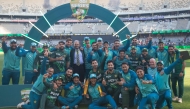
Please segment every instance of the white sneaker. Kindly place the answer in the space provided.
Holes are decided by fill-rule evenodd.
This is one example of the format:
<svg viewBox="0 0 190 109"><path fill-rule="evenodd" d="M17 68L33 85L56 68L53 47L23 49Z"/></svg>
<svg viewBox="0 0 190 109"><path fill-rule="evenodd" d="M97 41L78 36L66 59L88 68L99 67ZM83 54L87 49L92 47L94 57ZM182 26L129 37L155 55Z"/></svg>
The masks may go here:
<svg viewBox="0 0 190 109"><path fill-rule="evenodd" d="M178 103L182 103L182 98L178 98Z"/></svg>
<svg viewBox="0 0 190 109"><path fill-rule="evenodd" d="M178 99L178 97L174 97L173 99L172 97L172 101L177 101Z"/></svg>
<svg viewBox="0 0 190 109"><path fill-rule="evenodd" d="M26 104L24 103L26 102L22 102L18 104L17 107L18 108L22 108L22 105Z"/></svg>
<svg viewBox="0 0 190 109"><path fill-rule="evenodd" d="M78 105L74 105L76 106L73 108L78 109Z"/></svg>

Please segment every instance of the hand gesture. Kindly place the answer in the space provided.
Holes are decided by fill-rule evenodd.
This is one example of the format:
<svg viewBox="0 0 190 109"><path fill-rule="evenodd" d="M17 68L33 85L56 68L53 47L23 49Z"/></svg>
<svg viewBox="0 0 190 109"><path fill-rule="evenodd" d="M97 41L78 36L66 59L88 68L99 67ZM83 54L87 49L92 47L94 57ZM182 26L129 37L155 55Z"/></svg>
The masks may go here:
<svg viewBox="0 0 190 109"><path fill-rule="evenodd" d="M126 38L129 39L130 39L130 35L126 35Z"/></svg>
<svg viewBox="0 0 190 109"><path fill-rule="evenodd" d="M113 59L113 61L115 61L117 57L116 55Z"/></svg>
<svg viewBox="0 0 190 109"><path fill-rule="evenodd" d="M44 54L45 57L48 57L48 51L45 51Z"/></svg>
<svg viewBox="0 0 190 109"><path fill-rule="evenodd" d="M102 92L102 96L105 96L107 94L104 92Z"/></svg>
<svg viewBox="0 0 190 109"><path fill-rule="evenodd" d="M53 83L54 90L55 89L59 88L58 87L56 83Z"/></svg>
<svg viewBox="0 0 190 109"><path fill-rule="evenodd" d="M160 75L163 75L164 73L163 69L160 73Z"/></svg>
<svg viewBox="0 0 190 109"><path fill-rule="evenodd" d="M183 77L184 74L181 72L179 73L179 77Z"/></svg>
<svg viewBox="0 0 190 109"><path fill-rule="evenodd" d="M149 41L153 39L152 38L149 34L148 40L149 38Z"/></svg>
<svg viewBox="0 0 190 109"><path fill-rule="evenodd" d="M49 74L47 73L43 75L44 80L45 79L48 78Z"/></svg>
<svg viewBox="0 0 190 109"><path fill-rule="evenodd" d="M183 55L180 55L179 57L182 61L183 59Z"/></svg>
<svg viewBox="0 0 190 109"><path fill-rule="evenodd" d="M33 70L34 72L38 72L38 70L36 69Z"/></svg>
<svg viewBox="0 0 190 109"><path fill-rule="evenodd" d="M117 84L122 86L124 83L124 81L118 81Z"/></svg>
<svg viewBox="0 0 190 109"><path fill-rule="evenodd" d="M144 84L148 84L148 81L144 80L142 80L143 85Z"/></svg>
<svg viewBox="0 0 190 109"><path fill-rule="evenodd" d="M123 89L127 91L129 89L126 87Z"/></svg>
<svg viewBox="0 0 190 109"><path fill-rule="evenodd" d="M3 38L2 36L2 42L5 42L7 39L8 38L4 36Z"/></svg>
<svg viewBox="0 0 190 109"><path fill-rule="evenodd" d="M63 59L62 55L61 57L58 57L57 60L58 61L64 60Z"/></svg>
<svg viewBox="0 0 190 109"><path fill-rule="evenodd" d="M93 51L90 52L92 56L94 53Z"/></svg>
<svg viewBox="0 0 190 109"><path fill-rule="evenodd" d="M57 49L59 49L60 45L58 44L54 47Z"/></svg>
<svg viewBox="0 0 190 109"><path fill-rule="evenodd" d="M139 93L139 89L136 85L135 87L135 91L137 95Z"/></svg>
<svg viewBox="0 0 190 109"><path fill-rule="evenodd" d="M89 95L87 94L83 96L87 97L85 98L89 98Z"/></svg>
<svg viewBox="0 0 190 109"><path fill-rule="evenodd" d="M25 44L19 44L19 46L21 49L24 45Z"/></svg>
<svg viewBox="0 0 190 109"><path fill-rule="evenodd" d="M127 59L129 59L129 56L127 55L124 57Z"/></svg>
<svg viewBox="0 0 190 109"><path fill-rule="evenodd" d="M81 52L83 50L85 49L82 47L80 47Z"/></svg>
<svg viewBox="0 0 190 109"><path fill-rule="evenodd" d="M73 85L68 88L71 90L75 87Z"/></svg>
<svg viewBox="0 0 190 109"><path fill-rule="evenodd" d="M104 78L103 80L102 83L105 87L106 86L106 82Z"/></svg>
<svg viewBox="0 0 190 109"><path fill-rule="evenodd" d="M147 62L144 60L142 60L143 65L145 63Z"/></svg>

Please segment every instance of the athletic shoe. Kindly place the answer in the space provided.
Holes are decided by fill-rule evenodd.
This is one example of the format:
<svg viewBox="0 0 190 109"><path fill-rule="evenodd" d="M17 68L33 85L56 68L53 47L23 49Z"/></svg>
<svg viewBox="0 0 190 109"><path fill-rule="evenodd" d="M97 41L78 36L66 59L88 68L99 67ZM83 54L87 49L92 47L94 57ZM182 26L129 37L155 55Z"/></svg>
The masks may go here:
<svg viewBox="0 0 190 109"><path fill-rule="evenodd" d="M178 99L178 97L174 97L173 99L172 97L172 101L177 101Z"/></svg>
<svg viewBox="0 0 190 109"><path fill-rule="evenodd" d="M76 106L73 108L78 109L78 105L74 105Z"/></svg>
<svg viewBox="0 0 190 109"><path fill-rule="evenodd" d="M66 106L62 106L61 109L66 109Z"/></svg>
<svg viewBox="0 0 190 109"><path fill-rule="evenodd" d="M178 103L182 103L182 98L178 98Z"/></svg>
<svg viewBox="0 0 190 109"><path fill-rule="evenodd" d="M18 109L21 108L23 107L21 106L27 103L24 102L22 102L18 104L17 107Z"/></svg>

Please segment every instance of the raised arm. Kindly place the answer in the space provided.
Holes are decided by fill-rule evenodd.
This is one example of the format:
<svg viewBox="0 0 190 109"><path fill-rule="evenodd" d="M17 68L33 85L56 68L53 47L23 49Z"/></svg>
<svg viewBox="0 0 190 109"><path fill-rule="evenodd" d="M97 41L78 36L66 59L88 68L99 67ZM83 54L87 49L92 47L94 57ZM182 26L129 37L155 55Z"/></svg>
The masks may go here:
<svg viewBox="0 0 190 109"><path fill-rule="evenodd" d="M171 72L177 64L181 61L183 61L181 59L177 59L177 60L166 68L164 69L164 73L168 74L172 73Z"/></svg>
<svg viewBox="0 0 190 109"><path fill-rule="evenodd" d="M44 58L42 63L40 72L43 76L46 72L46 62L48 58L48 52L45 52L44 54Z"/></svg>
<svg viewBox="0 0 190 109"><path fill-rule="evenodd" d="M25 57L27 53L27 51L23 49L19 46L18 46L16 50L16 56L21 57Z"/></svg>
<svg viewBox="0 0 190 109"><path fill-rule="evenodd" d="M130 46L131 43L130 36L126 36L127 40L127 41L124 47L121 47L120 50L123 49L127 51Z"/></svg>

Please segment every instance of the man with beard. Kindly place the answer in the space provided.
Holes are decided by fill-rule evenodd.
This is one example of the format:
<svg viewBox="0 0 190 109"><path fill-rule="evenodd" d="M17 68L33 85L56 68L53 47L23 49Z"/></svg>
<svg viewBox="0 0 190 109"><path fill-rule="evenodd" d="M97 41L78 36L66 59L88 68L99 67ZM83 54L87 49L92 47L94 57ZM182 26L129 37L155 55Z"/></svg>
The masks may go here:
<svg viewBox="0 0 190 109"><path fill-rule="evenodd" d="M122 86L121 92L122 96L122 108L124 109L134 106L135 90L134 91L135 86L135 83L137 76L135 72L129 69L129 64L125 62L123 62L121 66L122 66L121 77L120 76L121 80L121 81L117 83Z"/></svg>
<svg viewBox="0 0 190 109"><path fill-rule="evenodd" d="M21 58L15 55L16 50L17 46L17 42L16 39L11 39L10 42L10 47L7 46L5 41L7 40L7 37L3 37L2 40L2 47L4 54L4 63L2 73L2 85L9 85L10 79L12 79L12 83L14 84L18 84L19 83L20 73L20 60Z"/></svg>
<svg viewBox="0 0 190 109"><path fill-rule="evenodd" d="M80 48L80 44L79 40L75 40L74 43L74 48L71 50L70 55L70 65L73 69L73 72L78 72L78 73L80 76L80 81L83 82L85 78L85 73L86 75L85 70L85 56L86 58L84 50L81 50Z"/></svg>
<svg viewBox="0 0 190 109"><path fill-rule="evenodd" d="M184 61L183 61L179 63L178 63L174 69L173 70L171 74L172 88L174 95L173 101L178 101L176 102L182 103L182 99L184 87L184 83L185 67L186 66ZM168 48L169 52L169 62L172 63L176 61L179 57L180 54L178 50L175 50L174 46L172 45L171 44ZM177 83L178 81L179 94L177 94L177 90L176 85L177 87Z"/></svg>
<svg viewBox="0 0 190 109"><path fill-rule="evenodd" d="M139 59L143 62L141 63L144 68L145 72L146 75L147 73L147 67L149 66L149 62L151 58L149 54L148 53L148 49L144 48L143 47L142 53L140 57L142 59Z"/></svg>
<svg viewBox="0 0 190 109"><path fill-rule="evenodd" d="M168 67L169 65L169 61L168 57L169 53L168 55L168 50L164 48L164 42L160 40L158 44L159 44L159 48L157 49L156 56L157 57L159 61L163 61L164 63L164 67Z"/></svg>
<svg viewBox="0 0 190 109"><path fill-rule="evenodd" d="M102 58L101 61L101 62L104 60L102 60L106 54L106 51L107 53L108 51L106 60L105 64L108 62L107 61L111 60L117 55L111 50L109 50L109 42L107 41L106 40L103 44L103 54L101 58ZM107 69L107 65L105 65L104 66L104 71L108 70Z"/></svg>
<svg viewBox="0 0 190 109"><path fill-rule="evenodd" d="M174 68L179 63L184 62L182 61L182 57L181 55L179 59L178 59L173 63L169 66L165 68L164 69L164 65L163 61L158 61L157 64L157 72L155 76L155 81L157 89L159 93L159 99L157 103L157 107L158 109L162 107L159 106L162 106L165 100L166 100L168 108L171 109L173 109L172 104L171 92L168 81L169 75Z"/></svg>
<svg viewBox="0 0 190 109"><path fill-rule="evenodd" d="M70 61L69 56L66 52L65 50L64 52L64 44L66 44L62 41L60 41L59 44L59 50L54 51L49 58L50 62L53 62L53 66L54 70L55 73L53 74L57 74L64 73L65 72L65 68L68 68L69 66L69 59Z"/></svg>
<svg viewBox="0 0 190 109"><path fill-rule="evenodd" d="M41 70L41 65L44 58L44 53L47 52L50 54L49 49L49 44L45 43L43 45L43 50L40 54L39 52L35 58L33 68L34 66L34 72L38 73L37 72L39 73ZM46 64L46 68L49 68L50 66L49 58L48 60L47 58Z"/></svg>
<svg viewBox="0 0 190 109"><path fill-rule="evenodd" d="M136 47L134 46L131 47L131 52L128 57L128 58L130 62L130 69L134 71L135 71L136 67L140 65L141 64L140 55L136 53Z"/></svg>
<svg viewBox="0 0 190 109"><path fill-rule="evenodd" d="M121 86L116 83L119 81L120 81L121 73L118 71L114 69L114 64L112 60L111 60L107 62L108 70L105 72L104 77L102 83L102 84L106 89L107 93L113 97L117 104L118 106L119 104L119 95L121 91Z"/></svg>
<svg viewBox="0 0 190 109"><path fill-rule="evenodd" d="M69 83L67 83L64 87L65 92L66 90L66 97L63 97L59 96L58 99L58 101L62 104L66 106L62 106L62 109L73 109L74 107L78 107L77 105L79 104L82 99L82 89L79 79L79 77L80 79L79 74L75 73L74 75L73 73L73 81Z"/></svg>
<svg viewBox="0 0 190 109"><path fill-rule="evenodd" d="M35 58L37 54L36 52L36 48L37 44L33 42L31 44L30 50L25 50L22 48L23 46L21 43L19 47L17 47L16 51L16 55L20 57L25 57L24 68L25 76L24 80L24 84L31 84L35 82L37 78L38 74L39 73L33 72L33 65L34 65L33 63Z"/></svg>
<svg viewBox="0 0 190 109"><path fill-rule="evenodd" d="M132 48L130 48L133 46L135 46L137 51L136 51L139 56L141 54L141 50L144 48L150 49L149 48L151 47L152 43L152 37L149 37L149 41L148 45L144 46L138 45L138 41L136 37L135 36L132 40L132 42L131 47L130 46L131 40L130 42L130 40L127 40L127 44L128 42L129 44L126 45L129 45L129 46L125 47L128 49L127 52L129 54Z"/></svg>
<svg viewBox="0 0 190 109"><path fill-rule="evenodd" d="M116 39L114 42L114 46L113 46L112 50L118 57L119 53L119 50L123 50L127 51L127 50L130 45L130 43L125 43L127 44L123 47L121 47L121 45L120 40ZM126 37L129 41L130 37L129 34L128 36L127 34Z"/></svg>
<svg viewBox="0 0 190 109"><path fill-rule="evenodd" d="M122 71L122 66L121 68L122 63L126 62L130 63L128 59L127 60L128 56L128 55L125 54L125 50L119 50L119 56L114 57L113 62L114 60L114 65L116 70L121 71ZM127 58L126 59L126 57L127 57Z"/></svg>
<svg viewBox="0 0 190 109"><path fill-rule="evenodd" d="M88 53L88 55L87 59L90 64L92 60L95 59L97 60L99 66L101 62L101 56L103 55L103 51L101 50L99 50L98 45L96 42L93 42L92 45L92 51Z"/></svg>
<svg viewBox="0 0 190 109"><path fill-rule="evenodd" d="M54 69L50 67L46 70L46 62L48 58L48 52L46 52L48 51L44 52L44 56L41 67L40 76L39 74L38 78L34 84L30 92L29 97L30 104L28 104L25 102L19 103L17 106L17 108L30 109L38 109L39 107L42 94L44 94L44 92L46 89L45 85L43 83L43 75L45 74L49 77L45 80L49 83L52 82L53 78L52 76L54 72Z"/></svg>
<svg viewBox="0 0 190 109"><path fill-rule="evenodd" d="M91 63L89 63L87 59L88 57L88 52L89 54L92 50L92 48L90 44L90 38L89 37L85 37L84 40L85 46L84 46L85 60L85 67L86 73L85 78L88 79L89 73L92 67L91 68Z"/></svg>
<svg viewBox="0 0 190 109"><path fill-rule="evenodd" d="M72 39L71 38L67 38L66 41L66 43L65 50L67 54L70 54L70 52L72 48Z"/></svg>
<svg viewBox="0 0 190 109"><path fill-rule="evenodd" d="M155 105L157 101L159 98L158 92L154 83L154 81L152 77L150 76L152 75L146 74L144 72L144 68L142 66L138 66L136 69L137 76L136 81L137 87L135 87L135 90L137 94L141 96L140 99L140 101L138 105L139 106L138 109L146 109L147 104L150 104L151 108L151 109L155 109Z"/></svg>
<svg viewBox="0 0 190 109"><path fill-rule="evenodd" d="M111 96L106 94L104 89L98 84L97 83L97 79L96 74L90 74L90 81L88 89L88 94L84 95L85 96L87 97L85 98L89 98L89 94L92 100L92 103L90 104L88 108L91 109L107 109L107 107L105 107L101 106L109 103L111 105L112 109L117 109L117 106L115 102Z"/></svg>

